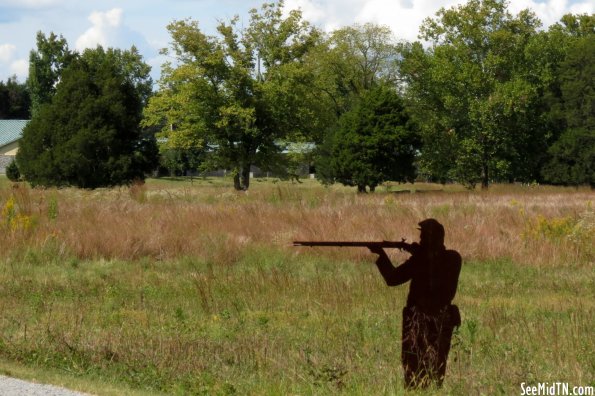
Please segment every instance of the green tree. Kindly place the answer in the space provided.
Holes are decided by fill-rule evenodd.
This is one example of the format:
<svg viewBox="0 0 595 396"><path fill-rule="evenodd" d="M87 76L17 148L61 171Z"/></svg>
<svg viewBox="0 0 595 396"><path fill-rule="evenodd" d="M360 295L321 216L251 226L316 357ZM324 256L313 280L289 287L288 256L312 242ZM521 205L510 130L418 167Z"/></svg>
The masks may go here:
<svg viewBox="0 0 595 396"><path fill-rule="evenodd" d="M564 117L568 128L584 128L587 130L595 131L595 86L594 82L595 70L595 33L591 35L579 38L572 43L560 68L560 86L562 97L561 99L564 110Z"/></svg>
<svg viewBox="0 0 595 396"><path fill-rule="evenodd" d="M595 188L595 134L592 128L591 130L577 128L566 130L554 144L550 147L549 152L551 158L542 171L547 181L554 184L571 185L589 184Z"/></svg>
<svg viewBox="0 0 595 396"><path fill-rule="evenodd" d="M591 37L595 32L595 14L565 14L561 19L560 24L556 24L561 27L562 27L563 31L569 35L573 37Z"/></svg>
<svg viewBox="0 0 595 396"><path fill-rule="evenodd" d="M308 65L317 78L313 82L312 89L324 96L326 100L325 104L328 108L333 110L335 120L348 110L369 90L381 84L396 85L398 81L397 73L398 69L399 45L396 41L389 27L368 23L363 25L355 25L338 29L334 31L319 45L313 50L307 60Z"/></svg>
<svg viewBox="0 0 595 396"><path fill-rule="evenodd" d="M71 185L83 188L94 188L127 183L135 179L143 179L146 172L152 169L156 160L151 142L142 138L139 124L142 113L142 97L131 76L130 70L125 69L116 54L123 53L99 48L92 50L87 50L79 57L73 58L69 66L62 71L55 95L51 98L49 103L42 105L24 130L17 158L21 172L32 185L57 186Z"/></svg>
<svg viewBox="0 0 595 396"><path fill-rule="evenodd" d="M367 92L353 109L345 113L340 119L338 128L333 133L328 135L321 149L323 153L319 158L317 169L320 178L327 183L338 182L350 186L357 186L359 192L366 192L366 186L373 192L377 186L385 181L414 182L416 171L414 165L416 153L419 147L419 139L410 121L401 99L393 89L379 86Z"/></svg>
<svg viewBox="0 0 595 396"><path fill-rule="evenodd" d="M595 17L586 15L579 16L567 15L562 18L562 25L553 27L551 34L563 33L566 40L564 59L560 62L553 94L557 99L552 106L551 111L560 121L562 133L548 151L550 158L542 172L545 180L551 183L571 185L586 184L595 185L595 87L593 79L595 72L595 33L593 29Z"/></svg>
<svg viewBox="0 0 595 396"><path fill-rule="evenodd" d="M133 86L135 90L135 94L140 100L140 106L144 108L152 94L153 86L153 81L150 75L151 67L143 61L143 57L134 45L128 50L123 50L115 48L111 48L86 51L85 56L88 63L101 63L106 62L114 65L120 72L127 82Z"/></svg>
<svg viewBox="0 0 595 396"><path fill-rule="evenodd" d="M250 22L246 28L238 28L238 18L218 24L218 37L208 36L201 31L196 20L175 21L167 27L172 37L172 47L163 51L176 58L176 66L168 62L163 66L159 92L151 99L145 113L144 125L161 127L162 149L200 149L204 154L203 169L226 168L234 173L234 187L239 190L248 189L250 166L255 165L265 169L275 167L282 158L280 141L302 139L317 129L316 96L308 87L311 76L302 65L304 56L317 42L320 33L301 18L301 12L292 11L284 18L282 1L275 4L264 4L260 11L252 10Z"/></svg>
<svg viewBox="0 0 595 396"><path fill-rule="evenodd" d="M402 74L405 79L410 107L416 120L421 126L424 142L421 160L421 172L441 181L453 178L473 187L478 181L486 188L491 180L531 180L539 177L539 171L548 142L541 117L542 95L549 71L535 39L540 22L532 13L526 10L513 17L507 10L507 3L499 0L471 0L465 4L448 9L441 9L435 18L426 19L421 28L421 37L433 44L427 51L419 42L408 45L403 51Z"/></svg>
<svg viewBox="0 0 595 396"><path fill-rule="evenodd" d="M595 20L595 15L578 15L568 14L563 16L560 22L551 26L549 30L540 34L539 38L548 43L541 48L547 48L548 52L543 58L545 62L551 65L551 74L549 80L549 85L544 92L545 117L550 124L550 128L554 142L567 128L581 126L583 117L585 122L592 124L593 110L588 108L593 104L588 100L590 90L592 95L593 83L588 73L593 67L589 70L588 64L592 49Z"/></svg>
<svg viewBox="0 0 595 396"><path fill-rule="evenodd" d="M167 150L162 150L160 157L160 165L167 170L170 176L184 176L190 173L191 176L193 171L194 172L200 169L203 153L202 151L174 149Z"/></svg>
<svg viewBox="0 0 595 396"><path fill-rule="evenodd" d="M323 40L306 57L305 65L315 77L311 83L311 90L317 95L320 108L317 114L321 122L316 134L312 137L312 141L317 144L317 148L309 154L316 167L317 178L325 183L334 180L334 175L329 164L330 147L335 138L341 116L352 109L369 91L381 85L398 86L398 62L400 45L395 39L390 29L385 26L368 23L363 25L354 25L338 29L325 36Z"/></svg>
<svg viewBox="0 0 595 396"><path fill-rule="evenodd" d="M8 78L6 83L0 80L0 119L18 119L25 120L30 118L30 98L28 89L26 84L20 84L15 76Z"/></svg>
<svg viewBox="0 0 595 396"><path fill-rule="evenodd" d="M63 69L65 69L75 57L75 54L69 50L67 41L62 36L58 37L52 32L47 38L43 32L38 32L36 38L36 49L30 52L29 61L29 76L27 82L31 98L31 114L35 115L43 104L49 103L55 92Z"/></svg>

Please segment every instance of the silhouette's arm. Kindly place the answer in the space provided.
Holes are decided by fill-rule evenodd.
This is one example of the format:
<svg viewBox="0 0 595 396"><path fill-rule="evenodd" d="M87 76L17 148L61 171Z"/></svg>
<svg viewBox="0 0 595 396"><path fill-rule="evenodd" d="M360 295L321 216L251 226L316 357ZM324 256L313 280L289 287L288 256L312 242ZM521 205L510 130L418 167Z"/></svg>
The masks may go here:
<svg viewBox="0 0 595 396"><path fill-rule="evenodd" d="M412 278L412 263L411 258L399 266L395 268L386 253L382 248L370 248L371 251L379 255L378 259L376 260L376 264L387 285L390 286L395 286L400 285L408 281Z"/></svg>

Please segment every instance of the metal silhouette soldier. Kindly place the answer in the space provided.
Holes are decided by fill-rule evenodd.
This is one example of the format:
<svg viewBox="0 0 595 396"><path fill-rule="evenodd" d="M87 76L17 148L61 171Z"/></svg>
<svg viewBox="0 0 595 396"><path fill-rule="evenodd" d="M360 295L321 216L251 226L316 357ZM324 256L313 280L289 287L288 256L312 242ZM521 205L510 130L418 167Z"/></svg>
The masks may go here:
<svg viewBox="0 0 595 396"><path fill-rule="evenodd" d="M447 359L451 344L453 329L460 325L460 314L457 306L451 304L456 292L461 265L461 256L455 250L446 250L444 246L444 227L434 219L428 219L419 223L421 232L419 244L413 243L409 250L411 257L400 266L394 267L389 258L381 247L369 247L372 252L379 255L376 264L388 286L397 286L411 280L407 304L403 310L402 343L402 353L401 358L405 376L405 386L409 388L426 387L433 383L440 387L445 376Z"/></svg>

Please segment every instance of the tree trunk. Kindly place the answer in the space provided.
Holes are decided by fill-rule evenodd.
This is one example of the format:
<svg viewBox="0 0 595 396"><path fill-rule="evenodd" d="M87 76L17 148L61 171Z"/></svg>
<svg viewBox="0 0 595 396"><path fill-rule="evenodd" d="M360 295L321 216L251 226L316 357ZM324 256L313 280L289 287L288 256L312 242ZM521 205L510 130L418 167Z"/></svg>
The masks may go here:
<svg viewBox="0 0 595 396"><path fill-rule="evenodd" d="M489 183L489 172L487 162L484 162L482 165L482 182L481 186L483 190L488 189Z"/></svg>
<svg viewBox="0 0 595 396"><path fill-rule="evenodd" d="M364 185L358 185L357 188L358 189L358 193L364 193L368 192L366 190L366 186Z"/></svg>
<svg viewBox="0 0 595 396"><path fill-rule="evenodd" d="M241 180L242 190L248 190L250 182L250 164L247 164L241 168Z"/></svg>
<svg viewBox="0 0 595 396"><path fill-rule="evenodd" d="M234 184L234 189L239 191L243 189L242 188L240 181L240 172L235 170L233 178Z"/></svg>
<svg viewBox="0 0 595 396"><path fill-rule="evenodd" d="M370 184L369 189L371 193L374 192L375 192L376 185L371 185Z"/></svg>

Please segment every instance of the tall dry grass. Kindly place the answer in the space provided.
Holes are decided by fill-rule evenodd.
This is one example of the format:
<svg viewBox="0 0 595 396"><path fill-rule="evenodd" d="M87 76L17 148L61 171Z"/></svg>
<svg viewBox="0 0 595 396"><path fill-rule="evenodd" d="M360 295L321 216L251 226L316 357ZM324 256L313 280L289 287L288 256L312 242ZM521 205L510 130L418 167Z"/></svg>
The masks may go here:
<svg viewBox="0 0 595 396"><path fill-rule="evenodd" d="M188 256L206 258L221 263L233 262L241 250L249 246L274 246L299 252L290 246L292 240L380 240L418 240L417 222L429 217L435 218L445 225L447 246L459 251L466 260L486 260L506 257L517 262L538 265L592 263L595 221L592 201L595 196L590 190L522 189L512 191L496 187L494 192L431 192L411 194L380 193L360 196L348 190L335 190L309 184L307 188L290 185L257 184L248 193L238 193L206 185L169 189L138 187L91 191L71 190L32 190L24 186L0 190L0 209L12 199L18 214L28 218L29 224L22 226L4 223L4 231L0 236L0 256L7 257L22 254L28 250L51 248L63 255L84 259L118 259L127 260L145 257L162 260ZM363 257L366 252L354 250L328 253L353 258Z"/></svg>

